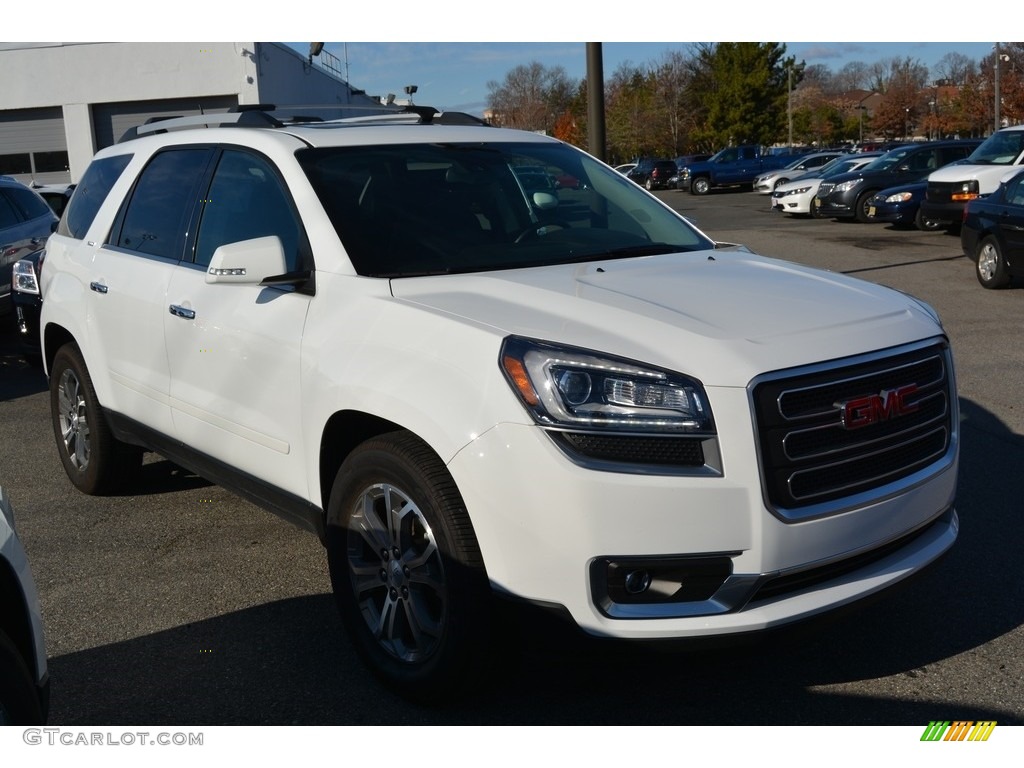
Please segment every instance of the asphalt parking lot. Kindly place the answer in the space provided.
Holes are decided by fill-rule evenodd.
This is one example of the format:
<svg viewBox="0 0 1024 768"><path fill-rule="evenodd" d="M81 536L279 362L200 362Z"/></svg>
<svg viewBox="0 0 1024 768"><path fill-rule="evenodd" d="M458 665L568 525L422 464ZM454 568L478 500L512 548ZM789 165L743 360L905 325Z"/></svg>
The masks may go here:
<svg viewBox="0 0 1024 768"><path fill-rule="evenodd" d="M1024 724L1024 588L1019 559L1024 507L1012 484L1024 459L1024 407L1015 401L1024 384L1024 349L1017 337L1024 325L1024 287L995 292L980 288L954 236L835 221L785 218L768 210L768 197L746 192L714 193L702 198L669 190L657 194L717 240L744 243L757 252L851 274L913 293L939 309L953 343L961 398L962 452L958 503L961 538L947 558L903 588L839 616L735 647L663 651L582 643L570 637L547 638L543 625L524 618L518 628L522 654L508 654L490 687L443 709L411 704L381 688L359 663L334 611L324 553L315 538L156 456L148 457L142 481L119 497L83 497L66 480L53 444L45 377L19 358L9 317L0 320L0 482L8 488L41 595L50 661L52 725L354 724L830 724L926 725L931 720L994 720L1001 724Z"/></svg>

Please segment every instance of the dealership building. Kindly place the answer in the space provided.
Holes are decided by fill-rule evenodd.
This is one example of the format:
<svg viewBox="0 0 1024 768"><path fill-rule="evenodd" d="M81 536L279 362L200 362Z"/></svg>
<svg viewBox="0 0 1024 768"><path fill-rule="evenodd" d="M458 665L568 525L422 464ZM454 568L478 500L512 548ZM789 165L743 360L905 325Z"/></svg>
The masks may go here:
<svg viewBox="0 0 1024 768"><path fill-rule="evenodd" d="M381 101L349 86L336 58L311 47L309 57L279 42L220 42L216 43L0 43L0 172L25 182L50 183L78 182L95 152L118 141L126 130L154 118L223 112L240 105L335 105L374 111L381 109Z"/></svg>

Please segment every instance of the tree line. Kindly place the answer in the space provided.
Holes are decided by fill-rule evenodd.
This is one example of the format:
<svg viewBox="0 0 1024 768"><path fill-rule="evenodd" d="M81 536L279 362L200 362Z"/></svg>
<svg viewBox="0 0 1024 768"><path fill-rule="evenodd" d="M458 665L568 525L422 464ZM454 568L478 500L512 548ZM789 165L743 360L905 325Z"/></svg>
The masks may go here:
<svg viewBox="0 0 1024 768"><path fill-rule="evenodd" d="M1003 43L992 53L978 62L956 52L946 54L931 71L916 58L896 57L871 63L850 62L834 73L828 66L795 61L782 43L723 42L691 44L681 49L667 51L647 64L622 63L604 82L608 160L619 162L643 156L673 156L711 152L727 145L743 143L832 146L864 139L971 137L987 135L995 125L995 89L999 87L1002 125L1024 122L1024 43ZM533 62L515 67L500 81L488 81L488 114L493 124L544 132L584 148L587 143L587 80L573 81L563 69Z"/></svg>

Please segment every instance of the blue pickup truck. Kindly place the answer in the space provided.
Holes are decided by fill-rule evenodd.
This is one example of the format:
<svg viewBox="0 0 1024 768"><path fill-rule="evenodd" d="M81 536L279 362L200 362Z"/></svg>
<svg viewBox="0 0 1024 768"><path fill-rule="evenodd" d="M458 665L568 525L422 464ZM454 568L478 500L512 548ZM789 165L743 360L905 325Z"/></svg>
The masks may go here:
<svg viewBox="0 0 1024 768"><path fill-rule="evenodd" d="M694 163L679 169L677 189L687 190L696 195L707 194L713 187L722 187L751 185L757 176L767 171L782 167L794 159L798 153L772 154L757 145L739 145L722 149L705 161Z"/></svg>

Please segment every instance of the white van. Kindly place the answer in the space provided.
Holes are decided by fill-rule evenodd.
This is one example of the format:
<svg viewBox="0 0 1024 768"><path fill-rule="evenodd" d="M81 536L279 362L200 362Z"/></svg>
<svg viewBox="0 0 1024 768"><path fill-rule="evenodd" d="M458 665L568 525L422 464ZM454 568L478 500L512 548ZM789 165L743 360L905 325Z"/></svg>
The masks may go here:
<svg viewBox="0 0 1024 768"><path fill-rule="evenodd" d="M921 207L923 218L950 226L960 224L964 209L969 200L990 194L998 188L1000 180L1010 168L1024 163L1024 124L1003 129L990 135L965 161L938 169L928 176L926 195Z"/></svg>

